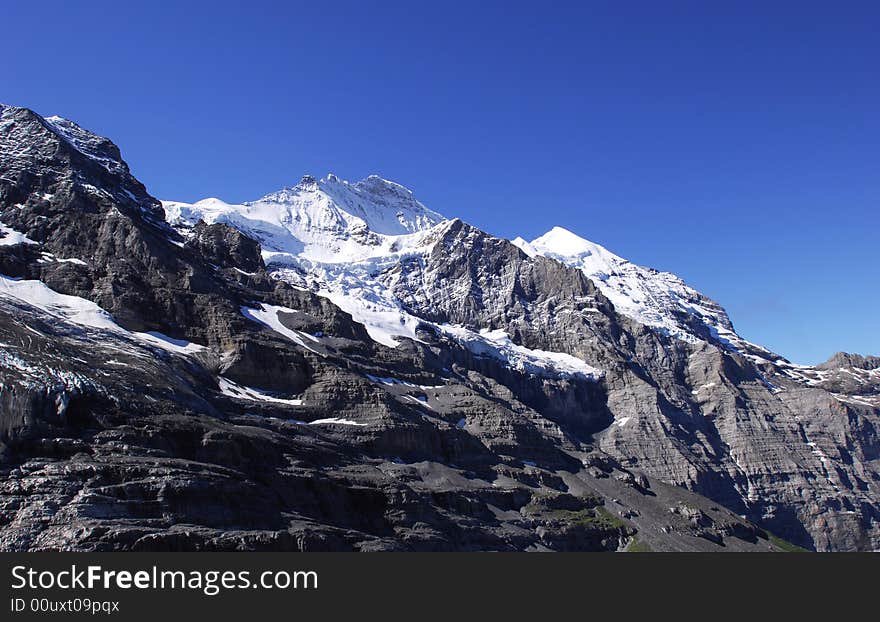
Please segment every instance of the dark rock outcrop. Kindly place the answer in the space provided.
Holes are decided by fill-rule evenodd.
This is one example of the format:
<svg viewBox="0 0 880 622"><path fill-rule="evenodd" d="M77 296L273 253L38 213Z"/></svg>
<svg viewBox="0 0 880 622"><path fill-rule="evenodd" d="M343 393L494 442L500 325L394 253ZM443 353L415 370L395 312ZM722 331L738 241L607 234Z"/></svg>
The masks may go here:
<svg viewBox="0 0 880 622"><path fill-rule="evenodd" d="M0 106L0 223L30 240L0 248L0 550L624 550L636 544L656 550L776 550L766 529L811 549L878 549L878 487L877 381L872 360L843 355L814 370L796 369L761 349L736 351L715 342L675 340L620 314L587 275L552 259L528 256L515 246L456 220L440 224L427 257L406 257L375 276L422 325L394 349L381 344L329 299L289 283L263 261L260 243L230 225L197 223L182 234L164 222L162 207L131 174L114 144L62 119L47 120L26 109ZM443 323L505 333L518 348L575 356L602 373L543 375L469 348L436 328ZM400 188L373 178L363 183L393 200L402 197L430 224L434 217Z"/></svg>

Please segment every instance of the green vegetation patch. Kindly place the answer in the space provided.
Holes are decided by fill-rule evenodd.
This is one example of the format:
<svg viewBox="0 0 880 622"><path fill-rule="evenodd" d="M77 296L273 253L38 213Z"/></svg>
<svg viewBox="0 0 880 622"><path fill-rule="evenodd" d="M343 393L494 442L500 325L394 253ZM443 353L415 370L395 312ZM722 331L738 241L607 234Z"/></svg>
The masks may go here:
<svg viewBox="0 0 880 622"><path fill-rule="evenodd" d="M634 538L625 550L625 552L630 553L640 553L653 552L653 549L646 543Z"/></svg>
<svg viewBox="0 0 880 622"><path fill-rule="evenodd" d="M794 544L775 535L773 533L767 532L769 541L775 546L784 552L799 553L804 553L811 552L809 550Z"/></svg>
<svg viewBox="0 0 880 622"><path fill-rule="evenodd" d="M554 510L544 513L543 516L556 521L579 525L593 529L614 530L627 528L627 524L623 520L612 514L602 506L598 506L594 508L584 509L575 511L571 510Z"/></svg>

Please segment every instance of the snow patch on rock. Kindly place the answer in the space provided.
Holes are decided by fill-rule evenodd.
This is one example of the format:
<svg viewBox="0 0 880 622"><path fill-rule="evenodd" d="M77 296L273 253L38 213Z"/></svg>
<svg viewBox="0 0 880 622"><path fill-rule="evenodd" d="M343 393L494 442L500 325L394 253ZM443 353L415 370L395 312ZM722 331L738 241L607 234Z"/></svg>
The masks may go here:
<svg viewBox="0 0 880 622"><path fill-rule="evenodd" d="M52 316L59 317L79 325L118 332L123 330L113 320L109 314L95 303L82 298L58 293L48 287L40 281L34 280L21 280L0 275L0 296L16 299L31 306L35 307Z"/></svg>
<svg viewBox="0 0 880 622"><path fill-rule="evenodd" d="M503 330L483 330L476 332L459 326L439 325L440 330L454 338L478 356L488 356L503 361L510 368L536 376L558 378L580 376L590 380L598 380L604 375L603 371L591 366L581 359L570 354L526 348L513 342Z"/></svg>
<svg viewBox="0 0 880 622"><path fill-rule="evenodd" d="M186 355L194 354L205 351L207 347L183 340L172 338L157 331L150 331L148 332L137 332L131 333L135 338L150 345L155 346L174 353Z"/></svg>
<svg viewBox="0 0 880 622"><path fill-rule="evenodd" d="M362 427L368 425L367 424L354 421L349 419L333 417L334 418L325 418L314 420L308 423L311 425L319 425L334 424L339 425L358 426Z"/></svg>
<svg viewBox="0 0 880 622"><path fill-rule="evenodd" d="M221 376L218 379L218 385L222 394L238 399L266 402L291 406L301 406L303 402L301 399L289 399L279 398L268 392L254 388L241 385Z"/></svg>
<svg viewBox="0 0 880 622"><path fill-rule="evenodd" d="M304 348L317 354L324 355L306 343L307 340L315 342L318 341L315 337L306 333L289 328L283 324L279 317L279 313L286 313L293 314L298 312L288 308L273 305L263 304L260 309L241 306L241 313L247 318L257 323L262 324L289 339Z"/></svg>
<svg viewBox="0 0 880 622"><path fill-rule="evenodd" d="M0 246L12 246L20 244L39 244L36 241L29 239L26 235L11 228L0 222Z"/></svg>

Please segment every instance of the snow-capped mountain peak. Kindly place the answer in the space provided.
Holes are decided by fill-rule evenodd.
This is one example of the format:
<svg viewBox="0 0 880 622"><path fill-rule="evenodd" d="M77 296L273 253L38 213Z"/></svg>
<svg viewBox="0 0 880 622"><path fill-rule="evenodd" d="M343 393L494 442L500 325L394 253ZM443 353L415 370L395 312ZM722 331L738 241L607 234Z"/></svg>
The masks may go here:
<svg viewBox="0 0 880 622"><path fill-rule="evenodd" d="M581 237L567 229L555 226L546 233L530 242L518 237L511 242L531 256L540 255L556 259L564 263L578 267L588 266L590 270L588 275L597 277L612 273L619 265L631 263L616 255L600 245Z"/></svg>
<svg viewBox="0 0 880 622"><path fill-rule="evenodd" d="M714 301L690 287L676 275L637 265L613 253L604 247L557 226L530 242L518 238L514 243L530 256L542 255L578 268L588 276L614 305L618 312L664 333L690 341L711 338L735 347L743 341L734 332L732 324L724 309Z"/></svg>
<svg viewBox="0 0 880 622"><path fill-rule="evenodd" d="M287 187L244 205L249 207L272 206L290 212L292 219L301 222L307 226L327 230L343 230L361 224L374 233L390 235L400 235L428 229L444 220L443 216L427 208L415 198L412 191L401 185L374 175L354 183L343 180L331 173L319 180L307 174L295 186Z"/></svg>
<svg viewBox="0 0 880 622"><path fill-rule="evenodd" d="M545 254L552 254L564 257L570 257L593 254L605 254L615 256L602 247L585 239L566 229L555 225L548 232L532 241L531 246Z"/></svg>
<svg viewBox="0 0 880 622"><path fill-rule="evenodd" d="M429 211L406 188L375 176L356 183L310 177L257 201L234 205L215 198L160 207L122 162L115 144L66 121L0 105L0 422L0 547L27 549L262 549L435 550L438 543L471 550L628 549L637 542L654 550L769 550L782 548L768 531L814 549L880 549L880 462L877 458L880 358L840 353L819 367L798 366L738 339L722 309L672 275L638 266L564 229L555 228L533 241L513 240L528 256L492 234ZM108 480L131 494L107 513ZM353 522L351 508L365 498L367 503ZM602 503L621 520L597 514ZM157 220L166 215L181 235ZM205 490L219 493L206 505Z"/></svg>
<svg viewBox="0 0 880 622"><path fill-rule="evenodd" d="M295 283L328 294L334 302L369 325L373 323L359 309L364 305L355 293L359 291L394 317L394 326L400 324L405 335L412 335L411 321L398 322L398 302L379 294L370 286L372 275L407 256L423 254L433 245L431 231L448 220L421 204L407 187L374 175L352 184L331 173L320 179L306 174L298 183L240 205L230 205L218 199L205 199L193 204L163 202L170 224L185 228L199 221L227 223L260 241L265 262L271 270ZM558 225L530 242L518 237L511 242L531 257L544 256L580 269L614 305L618 312L658 331L687 341L710 340L737 348L741 342L723 308L684 283L679 277L635 264Z"/></svg>
<svg viewBox="0 0 880 622"><path fill-rule="evenodd" d="M192 204L169 201L163 202L169 222L176 226L191 226L201 219L208 223L225 222L248 233L261 242L267 261L283 261L282 255L295 256L318 262L354 261L373 255L384 247L393 245L392 238L425 232L445 220L443 216L427 208L415 198L411 190L375 175L354 183L342 180L332 173L321 179L306 175L296 184L266 195L259 199L238 205L228 204L218 199L206 199Z"/></svg>
<svg viewBox="0 0 880 622"><path fill-rule="evenodd" d="M168 221L184 235L199 221L228 224L260 242L264 261L273 275L326 296L365 325L373 338L387 345L397 345L396 336L414 337L418 319L406 314L388 292L378 290L372 278L375 274L407 257L428 252L447 219L421 204L408 188L375 175L353 183L341 179L332 173L321 179L306 175L297 184L269 194L255 201L233 206L213 197L192 204L167 201L163 203Z"/></svg>

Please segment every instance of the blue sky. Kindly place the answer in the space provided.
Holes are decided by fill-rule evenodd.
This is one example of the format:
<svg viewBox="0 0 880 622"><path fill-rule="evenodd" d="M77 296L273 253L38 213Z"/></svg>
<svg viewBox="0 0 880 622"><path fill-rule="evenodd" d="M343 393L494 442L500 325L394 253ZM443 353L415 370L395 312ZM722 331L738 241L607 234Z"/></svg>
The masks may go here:
<svg viewBox="0 0 880 622"><path fill-rule="evenodd" d="M555 225L562 225L636 262L673 272L725 305L740 333L799 363L819 362L838 350L880 354L878 266L880 172L880 4L841 2L480 2L191 3L18 2L4 7L0 101L64 116L113 139L154 196L188 201L214 195L230 201L251 199L299 180L303 173L358 179L375 172L411 187L428 206L502 236L533 238Z"/></svg>

